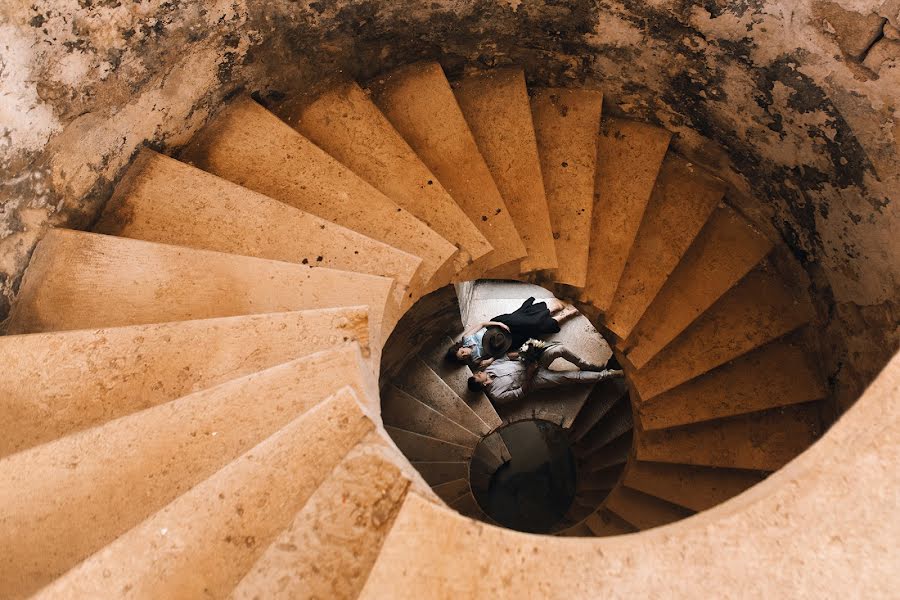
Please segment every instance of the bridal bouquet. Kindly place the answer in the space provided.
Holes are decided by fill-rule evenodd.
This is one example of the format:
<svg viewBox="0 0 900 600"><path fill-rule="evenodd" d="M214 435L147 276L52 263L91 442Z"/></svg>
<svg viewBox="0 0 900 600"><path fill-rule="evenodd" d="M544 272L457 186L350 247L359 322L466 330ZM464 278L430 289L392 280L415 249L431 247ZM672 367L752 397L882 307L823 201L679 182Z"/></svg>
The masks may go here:
<svg viewBox="0 0 900 600"><path fill-rule="evenodd" d="M535 363L539 361L544 352L551 344L544 341L532 338L527 340L521 347L518 352L520 361L527 363Z"/></svg>

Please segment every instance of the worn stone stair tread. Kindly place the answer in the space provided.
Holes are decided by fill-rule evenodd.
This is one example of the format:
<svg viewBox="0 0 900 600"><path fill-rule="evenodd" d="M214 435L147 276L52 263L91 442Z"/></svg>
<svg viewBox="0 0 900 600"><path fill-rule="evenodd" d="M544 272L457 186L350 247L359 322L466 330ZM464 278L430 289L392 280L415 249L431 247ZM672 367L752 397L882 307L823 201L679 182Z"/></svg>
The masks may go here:
<svg viewBox="0 0 900 600"><path fill-rule="evenodd" d="M470 432L412 396L392 385L388 385L381 393L382 418L387 425L462 446L473 448L477 445L481 437Z"/></svg>
<svg viewBox="0 0 900 600"><path fill-rule="evenodd" d="M395 283L394 297L398 306L402 305L422 263L421 258L193 167L144 148L117 187L94 231L99 233L187 247L359 272L391 278Z"/></svg>
<svg viewBox="0 0 900 600"><path fill-rule="evenodd" d="M580 441L627 393L627 384L623 378L605 380L598 383L593 390L573 423L571 431L571 437L573 441Z"/></svg>
<svg viewBox="0 0 900 600"><path fill-rule="evenodd" d="M425 285L458 251L453 245L268 111L249 98L241 98L225 108L180 154L181 159L218 176L403 250L422 259L421 282Z"/></svg>
<svg viewBox="0 0 900 600"><path fill-rule="evenodd" d="M585 454L579 465L579 469L585 473L605 469L614 465L624 464L627 460L632 448L632 431L630 430L625 433L597 451L591 454Z"/></svg>
<svg viewBox="0 0 900 600"><path fill-rule="evenodd" d="M613 465L612 467L587 473L582 473L579 479L577 489L578 493L583 492L613 489L622 474L622 470L620 465Z"/></svg>
<svg viewBox="0 0 900 600"><path fill-rule="evenodd" d="M734 210L726 206L720 206L713 214L637 324L630 332L624 346L627 357L635 367L640 368L687 327L754 267L772 249L772 242L756 230Z"/></svg>
<svg viewBox="0 0 900 600"><path fill-rule="evenodd" d="M603 507L639 530L644 530L667 524L681 519L691 515L693 511L647 494L619 485L608 497Z"/></svg>
<svg viewBox="0 0 900 600"><path fill-rule="evenodd" d="M811 445L822 431L817 402L779 408L766 411L661 430L641 432L634 441L638 460L715 467L775 471Z"/></svg>
<svg viewBox="0 0 900 600"><path fill-rule="evenodd" d="M685 159L670 152L663 162L656 183L617 286L613 299L605 314L605 326L621 338L627 338L638 321L672 273L724 195L726 185L723 181Z"/></svg>
<svg viewBox="0 0 900 600"><path fill-rule="evenodd" d="M479 520L486 522L492 522L484 512L473 495L470 491L453 502L450 506L452 508L464 516Z"/></svg>
<svg viewBox="0 0 900 600"><path fill-rule="evenodd" d="M589 276L581 295L582 299L594 305L602 312L609 308L668 148L671 135L668 131L649 124L620 118L604 117L601 123L600 134L597 138L597 164L594 193L596 218L593 219L590 241Z"/></svg>
<svg viewBox="0 0 900 600"><path fill-rule="evenodd" d="M434 486L432 486L432 490L448 504L451 504L462 497L470 493L470 486L467 478L462 478Z"/></svg>
<svg viewBox="0 0 900 600"><path fill-rule="evenodd" d="M537 146L528 93L523 70L519 68L505 68L486 71L471 71L452 83L454 94L500 193L504 200L528 253L519 265L514 265L509 274L513 279L519 273L548 269L556 269L558 265Z"/></svg>
<svg viewBox="0 0 900 600"><path fill-rule="evenodd" d="M278 535L230 594L233 599L310 597L329 598L356 598L410 487L410 482L377 445L361 443L350 451L312 495L287 528Z"/></svg>
<svg viewBox="0 0 900 600"><path fill-rule="evenodd" d="M461 275L461 280L475 278L482 272L525 256L526 250L517 231L510 213L481 154L440 65L434 61L409 65L377 79L370 84L376 104L493 247L494 251L477 261Z"/></svg>
<svg viewBox="0 0 900 600"><path fill-rule="evenodd" d="M484 466L486 471L492 473L501 466L506 460L510 460L506 445L501 435L490 436L492 439L496 439L502 446L505 452L502 454L496 450L496 446L485 441L478 444L473 454L473 460L479 462Z"/></svg>
<svg viewBox="0 0 900 600"><path fill-rule="evenodd" d="M558 266L553 277L556 282L580 288L586 285L594 201L594 185L597 160L597 138L599 133L603 93L595 90L568 88L536 88L531 90L531 108L542 174L558 262Z"/></svg>
<svg viewBox="0 0 900 600"><path fill-rule="evenodd" d="M6 416L0 424L0 457L5 456L161 403L304 356L314 360L315 353L360 344L368 355L368 327L365 307L353 307L187 321L95 330L85 330L0 337L0 360L8 370L0 382L0 412ZM378 398L373 376L368 396Z"/></svg>
<svg viewBox="0 0 900 600"><path fill-rule="evenodd" d="M424 435L386 425L385 428L393 441L409 460L413 462L467 462L473 454L473 448L447 442Z"/></svg>
<svg viewBox="0 0 900 600"><path fill-rule="evenodd" d="M554 535L565 537L591 537L594 535L591 529L583 522L582 523L578 523L558 532L554 533Z"/></svg>
<svg viewBox="0 0 900 600"><path fill-rule="evenodd" d="M754 412L826 398L825 382L810 363L808 352L796 334L790 335L766 344L726 364L654 397L650 400L638 403L636 408L643 428L647 430L661 429Z"/></svg>
<svg viewBox="0 0 900 600"><path fill-rule="evenodd" d="M283 531L333 468L359 440L374 429L374 424L364 413L352 390L344 389L296 419L136 526L41 591L37 598L67 597L101 597L128 586L129 593L144 597L223 597L230 592L279 533Z"/></svg>
<svg viewBox="0 0 900 600"><path fill-rule="evenodd" d="M278 107L277 114L308 139L327 152L363 179L460 249L454 263L454 271L461 270L494 249L426 166L361 88L352 81L335 86L310 102L287 102Z"/></svg>
<svg viewBox="0 0 900 600"><path fill-rule="evenodd" d="M813 311L807 296L797 296L771 267L765 263L749 273L650 361L631 375L631 383L644 401L675 387L797 328L812 319Z"/></svg>
<svg viewBox="0 0 900 600"><path fill-rule="evenodd" d="M434 486L442 484L453 480L467 477L469 472L469 467L467 463L463 461L447 462L412 462L412 464L430 486Z"/></svg>
<svg viewBox="0 0 900 600"><path fill-rule="evenodd" d="M193 249L68 230L51 229L38 244L10 314L7 332L11 334L136 325L163 322L346 306L368 305L372 347L379 348L383 330L388 332L393 323L384 320L386 304L390 302L392 283L389 279L363 274Z"/></svg>
<svg viewBox="0 0 900 600"><path fill-rule="evenodd" d="M627 397L622 397L603 419L587 434L582 438L574 448L577 455L586 456L595 453L633 427L632 409Z"/></svg>
<svg viewBox="0 0 900 600"><path fill-rule="evenodd" d="M623 483L628 487L695 511L705 510L739 494L764 479L765 475L757 471L714 468L651 462L636 461L628 467Z"/></svg>
<svg viewBox="0 0 900 600"><path fill-rule="evenodd" d="M629 534L638 530L629 523L608 510L602 509L585 518L584 524L590 529L594 536L600 537Z"/></svg>

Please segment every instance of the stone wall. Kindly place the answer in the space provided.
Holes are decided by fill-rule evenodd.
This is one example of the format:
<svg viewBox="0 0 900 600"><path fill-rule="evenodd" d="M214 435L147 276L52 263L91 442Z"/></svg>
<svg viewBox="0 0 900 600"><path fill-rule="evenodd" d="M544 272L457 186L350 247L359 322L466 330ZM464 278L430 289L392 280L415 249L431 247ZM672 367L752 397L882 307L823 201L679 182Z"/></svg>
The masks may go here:
<svg viewBox="0 0 900 600"><path fill-rule="evenodd" d="M852 401L898 346L900 145L900 41L900 0L702 0L555 0L461 1L221 0L200 3L181 0L8 0L0 11L0 319L5 315L34 244L47 226L89 227L136 150L143 145L174 153L226 98L246 90L265 102L305 88L324 75L344 74L366 80L396 65L419 59L439 59L451 75L470 65L523 64L532 83L599 86L606 93L605 111L651 120L676 132L675 148L712 168L732 184L729 201L788 245L805 268L819 304L827 370L842 408Z"/></svg>

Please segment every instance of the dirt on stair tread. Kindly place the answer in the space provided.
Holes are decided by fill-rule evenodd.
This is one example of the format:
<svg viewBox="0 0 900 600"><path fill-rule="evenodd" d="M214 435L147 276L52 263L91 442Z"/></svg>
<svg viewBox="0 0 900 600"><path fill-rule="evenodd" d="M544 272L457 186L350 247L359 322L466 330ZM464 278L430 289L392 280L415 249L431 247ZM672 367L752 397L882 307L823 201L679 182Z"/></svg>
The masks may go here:
<svg viewBox="0 0 900 600"><path fill-rule="evenodd" d="M387 425L384 427L394 442L410 462L467 462L473 454L473 449L433 438Z"/></svg>
<svg viewBox="0 0 900 600"><path fill-rule="evenodd" d="M473 448L480 441L480 436L472 433L393 385L389 385L382 391L381 402L381 413L385 424L401 429L458 445Z"/></svg>
<svg viewBox="0 0 900 600"><path fill-rule="evenodd" d="M470 269L487 270L525 256L526 252L505 202L501 195L479 150L440 65L434 62L412 64L370 82L375 103L493 247L494 251L476 262Z"/></svg>
<svg viewBox="0 0 900 600"><path fill-rule="evenodd" d="M455 96L501 195L504 199L528 254L515 269L515 273L547 269L555 269L558 265L546 198L528 94L523 70L519 68L505 68L486 71L471 71L452 83Z"/></svg>
<svg viewBox="0 0 900 600"><path fill-rule="evenodd" d="M599 91L581 88L537 88L531 90L531 108L544 185L558 262L558 267L553 276L555 282L582 288L586 284L594 202L594 185L597 160L597 138L599 133L603 94Z"/></svg>
<svg viewBox="0 0 900 600"><path fill-rule="evenodd" d="M628 466L623 483L628 487L663 499L695 511L706 510L748 489L765 478L765 474L758 471L715 468L663 463L636 461Z"/></svg>
<svg viewBox="0 0 900 600"><path fill-rule="evenodd" d="M623 486L618 486L607 498L603 507L638 529L644 530L663 525L676 521L691 515L693 511L658 498Z"/></svg>
<svg viewBox="0 0 900 600"><path fill-rule="evenodd" d="M590 239L589 277L580 299L595 305L602 312L610 305L667 151L671 134L666 130L642 122L604 116L597 142L597 169L594 188L595 212Z"/></svg>
<svg viewBox="0 0 900 600"><path fill-rule="evenodd" d="M642 367L651 357L671 341L762 260L772 247L772 242L756 230L734 210L726 206L720 206L713 214L628 337L624 345L628 359L638 368Z"/></svg>
<svg viewBox="0 0 900 600"><path fill-rule="evenodd" d="M333 87L311 102L305 102L300 106L291 102L284 103L276 109L277 114L298 131L366 181L460 249L454 261L454 270L459 270L492 251L492 247L440 183L357 83L349 82Z"/></svg>
<svg viewBox="0 0 900 600"><path fill-rule="evenodd" d="M670 152L663 162L650 198L611 303L605 314L605 325L623 339L628 337L635 325L663 286L722 198L726 188L725 183L704 169Z"/></svg>

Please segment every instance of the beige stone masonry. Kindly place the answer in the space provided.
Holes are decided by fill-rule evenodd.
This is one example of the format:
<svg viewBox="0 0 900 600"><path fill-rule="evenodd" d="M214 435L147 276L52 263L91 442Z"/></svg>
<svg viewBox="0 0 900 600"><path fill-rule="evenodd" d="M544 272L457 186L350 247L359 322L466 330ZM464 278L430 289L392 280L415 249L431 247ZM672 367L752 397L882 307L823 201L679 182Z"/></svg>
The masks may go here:
<svg viewBox="0 0 900 600"><path fill-rule="evenodd" d="M241 99L229 106L206 129L196 136L181 155L182 159L216 175L420 257L423 262L420 274L423 286L458 250L442 237L272 114L250 99Z"/></svg>
<svg viewBox="0 0 900 600"><path fill-rule="evenodd" d="M433 486L439 485L457 479L469 477L469 468L467 462L445 462L433 461L431 462L414 462L412 464L428 483Z"/></svg>
<svg viewBox="0 0 900 600"><path fill-rule="evenodd" d="M455 444L412 432L386 425L385 428L396 445L411 462L426 462L443 461L466 462L471 458L473 451L472 447L468 447Z"/></svg>
<svg viewBox="0 0 900 600"><path fill-rule="evenodd" d="M628 466L623 483L630 488L655 496L695 511L700 511L708 509L735 496L758 483L764 478L760 472L750 471L635 461Z"/></svg>
<svg viewBox="0 0 900 600"><path fill-rule="evenodd" d="M623 339L629 336L633 328L669 277L722 198L725 190L723 182L687 160L670 153L664 161L624 268L615 293L604 319L606 327ZM730 249L721 248L726 254Z"/></svg>
<svg viewBox="0 0 900 600"><path fill-rule="evenodd" d="M441 68L438 63L417 63L371 82L374 101L398 131L493 247L494 251L479 260L461 275L461 280L477 278L480 273L492 268L525 257L526 251L506 204L495 183Z"/></svg>
<svg viewBox="0 0 900 600"><path fill-rule="evenodd" d="M386 425L401 429L458 445L474 448L480 439L478 435L472 433L425 404L392 385L382 390L381 403L382 407L382 417Z"/></svg>
<svg viewBox="0 0 900 600"><path fill-rule="evenodd" d="M541 168L528 94L523 70L518 68L470 72L452 84L455 96L500 193L503 197L527 251L519 269L522 273L545 269L555 269L558 265L547 203L541 172Z"/></svg>
<svg viewBox="0 0 900 600"><path fill-rule="evenodd" d="M433 491L447 503L451 505L464 496L470 493L470 488L468 478L459 479L433 486Z"/></svg>
<svg viewBox="0 0 900 600"><path fill-rule="evenodd" d="M348 454L316 491L286 529L280 533L229 596L235 600L261 598L273 599L306 597L311 598L355 598L363 586L371 566L375 562L383 541L390 529L410 484L397 467L383 456L382 448L361 443Z"/></svg>
<svg viewBox="0 0 900 600"><path fill-rule="evenodd" d="M384 320L385 306L390 300L392 283L389 279L363 274L193 249L66 230L49 230L37 247L11 312L8 328L9 334L121 326L262 313L363 305L368 306L371 337L379 348L382 333L391 330L393 317Z"/></svg>
<svg viewBox="0 0 900 600"><path fill-rule="evenodd" d="M458 271L492 251L492 247L440 183L362 89L355 82L335 86L311 102L288 102L276 109L278 114L298 131L377 189L460 249L453 263L454 270Z"/></svg>
<svg viewBox="0 0 900 600"><path fill-rule="evenodd" d="M531 104L534 125L552 231L555 242L558 265L554 278L556 282L577 287L586 286L594 201L594 185L597 160L597 137L599 132L603 97L601 92L585 89L541 88L532 91Z"/></svg>
<svg viewBox="0 0 900 600"><path fill-rule="evenodd" d="M278 432L123 535L42 591L37 598L72 597L103 597L113 590L123 598L225 597L244 576L269 545L284 530L334 467L359 440L373 429L373 423L365 416L352 391L345 389L314 409L295 419Z"/></svg>
<svg viewBox="0 0 900 600"><path fill-rule="evenodd" d="M454 510L458 511L461 515L487 522L490 522L489 518L483 511L472 493L468 492L456 500L450 505Z"/></svg>
<svg viewBox="0 0 900 600"><path fill-rule="evenodd" d="M350 384L365 399L369 382L357 351L329 351L249 375L45 444L0 460L0 503L5 509L0 528L0 543L6 548L0 561L0 591L4 597L26 595L45 585L134 526L338 390Z"/></svg>
<svg viewBox="0 0 900 600"><path fill-rule="evenodd" d="M620 485L609 495L604 503L604 507L639 530L649 529L670 523L684 518L691 515L693 511L684 508L632 489Z"/></svg>
<svg viewBox="0 0 900 600"><path fill-rule="evenodd" d="M355 307L186 321L116 328L0 337L0 361L7 370L0 383L0 458L48 441L284 362L334 348L360 344L368 355L368 322L365 308ZM374 376L369 395L377 398Z"/></svg>
<svg viewBox="0 0 900 600"><path fill-rule="evenodd" d="M420 258L351 230L262 195L170 158L144 149L117 188L95 230L100 233L161 243L384 276L395 280L394 298L398 306L403 304L422 262Z"/></svg>
<svg viewBox="0 0 900 600"><path fill-rule="evenodd" d="M588 280L581 298L593 304L602 312L609 307L640 225L668 147L671 134L663 129L640 122L606 116L602 121L600 134L597 139L597 167L595 183L595 210L590 241L591 251Z"/></svg>
<svg viewBox="0 0 900 600"><path fill-rule="evenodd" d="M713 212L709 220L630 334L624 345L627 357L635 367L640 368L656 353L670 342L758 263L772 247L772 243L731 208L723 205Z"/></svg>

